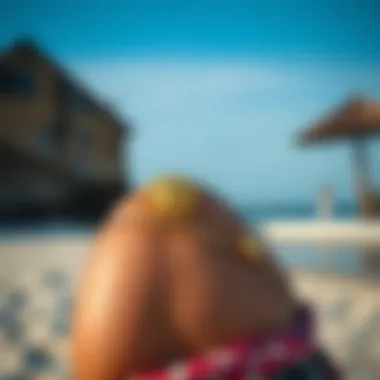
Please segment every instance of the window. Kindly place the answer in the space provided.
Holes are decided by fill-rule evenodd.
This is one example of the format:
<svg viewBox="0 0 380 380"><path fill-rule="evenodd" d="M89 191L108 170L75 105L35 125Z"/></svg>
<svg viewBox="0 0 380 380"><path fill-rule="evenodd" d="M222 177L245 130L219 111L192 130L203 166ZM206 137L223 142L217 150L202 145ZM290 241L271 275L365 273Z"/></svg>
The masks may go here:
<svg viewBox="0 0 380 380"><path fill-rule="evenodd" d="M74 139L75 149L73 157L73 162L77 175L83 179L88 179L92 177L93 172L92 147L92 131L85 128L78 129L73 136Z"/></svg>
<svg viewBox="0 0 380 380"><path fill-rule="evenodd" d="M45 156L49 156L53 154L56 150L57 146L57 140L55 135L53 131L44 129L44 130L39 131L36 136L36 147L40 154Z"/></svg>
<svg viewBox="0 0 380 380"><path fill-rule="evenodd" d="M84 112L92 112L94 107L93 107L91 102L86 97L82 95L78 92L76 92L74 97L73 98L73 103L74 103L76 108L81 111Z"/></svg>
<svg viewBox="0 0 380 380"><path fill-rule="evenodd" d="M35 86L34 79L31 73L29 73L26 71L13 69L8 67L0 67L0 94L32 94L35 90Z"/></svg>
<svg viewBox="0 0 380 380"><path fill-rule="evenodd" d="M84 160L79 162L75 165L75 170L79 177L80 177L83 179L90 179L93 173L92 169L92 165L88 162L85 162Z"/></svg>
<svg viewBox="0 0 380 380"><path fill-rule="evenodd" d="M88 150L88 149L90 146L92 141L91 134L89 130L83 130L77 133L77 140L80 147L80 149L84 149Z"/></svg>
<svg viewBox="0 0 380 380"><path fill-rule="evenodd" d="M75 87L70 85L68 82L64 82L62 81L61 85L62 97L67 105L78 111L82 113L92 112L94 108L92 102Z"/></svg>

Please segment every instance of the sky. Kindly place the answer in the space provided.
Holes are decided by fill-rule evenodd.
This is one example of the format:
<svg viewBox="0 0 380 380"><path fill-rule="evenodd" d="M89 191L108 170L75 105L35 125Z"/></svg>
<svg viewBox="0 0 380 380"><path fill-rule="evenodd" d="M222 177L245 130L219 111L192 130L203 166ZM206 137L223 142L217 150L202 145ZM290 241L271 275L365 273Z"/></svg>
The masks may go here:
<svg viewBox="0 0 380 380"><path fill-rule="evenodd" d="M0 0L0 46L4 46L18 36L31 35L66 65L100 97L133 123L134 137L127 145L125 157L126 169L137 183L143 182L160 173L171 171L182 172L210 182L224 194L239 203L313 201L319 188L330 185L338 199L351 199L354 191L351 169L351 153L348 144L301 149L294 143L297 132L352 93L363 93L380 98L380 22L380 3L374 0L356 1L345 0L295 1L201 0L181 1L165 0L93 1ZM380 159L379 144L370 143L371 169L375 183L380 184L380 169L373 164Z"/></svg>

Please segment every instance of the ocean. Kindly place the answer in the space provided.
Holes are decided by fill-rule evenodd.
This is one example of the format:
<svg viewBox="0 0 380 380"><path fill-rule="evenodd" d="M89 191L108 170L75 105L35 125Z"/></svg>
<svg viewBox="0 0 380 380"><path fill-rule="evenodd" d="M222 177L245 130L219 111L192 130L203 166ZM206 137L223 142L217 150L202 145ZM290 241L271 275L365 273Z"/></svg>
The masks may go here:
<svg viewBox="0 0 380 380"><path fill-rule="evenodd" d="M307 203L294 203L251 204L238 205L237 208L241 215L247 219L251 223L261 223L273 220L278 220L311 219L317 217L315 206L315 204ZM340 220L345 219L349 219L357 217L358 213L355 205L348 203L338 203L334 206L333 213L333 217Z"/></svg>
<svg viewBox="0 0 380 380"><path fill-rule="evenodd" d="M273 246L272 250L278 258L286 267L295 268L329 270L352 273L357 271L359 264L358 252L354 249L334 250L324 247L320 248L301 246L303 247L290 246ZM97 227L93 225L81 223L76 221L51 219L41 222L27 223L4 221L0 221L0 237L1 241L18 239L21 236L30 235L43 237L50 234L59 235L84 235L91 234ZM315 207L311 204L298 203L287 203L285 204L269 204L271 205L255 204L241 205L237 207L238 211L250 224L258 226L264 223L277 220L295 220L312 219L316 217ZM357 210L353 205L347 204L337 204L335 207L333 217L342 220L355 218L357 215Z"/></svg>

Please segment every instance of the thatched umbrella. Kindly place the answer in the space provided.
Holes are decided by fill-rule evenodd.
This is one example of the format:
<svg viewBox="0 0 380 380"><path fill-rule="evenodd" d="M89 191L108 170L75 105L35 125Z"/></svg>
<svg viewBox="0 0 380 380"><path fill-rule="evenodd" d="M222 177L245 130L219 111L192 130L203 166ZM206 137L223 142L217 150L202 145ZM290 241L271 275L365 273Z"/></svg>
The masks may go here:
<svg viewBox="0 0 380 380"><path fill-rule="evenodd" d="M373 195L370 184L368 161L366 146L366 140L373 135L380 134L380 103L363 96L356 96L349 99L335 110L309 128L301 132L299 137L299 141L302 145L326 142L331 141L345 140L352 143L354 155L354 167L357 189L357 195L363 216L372 216L374 212L373 201Z"/></svg>

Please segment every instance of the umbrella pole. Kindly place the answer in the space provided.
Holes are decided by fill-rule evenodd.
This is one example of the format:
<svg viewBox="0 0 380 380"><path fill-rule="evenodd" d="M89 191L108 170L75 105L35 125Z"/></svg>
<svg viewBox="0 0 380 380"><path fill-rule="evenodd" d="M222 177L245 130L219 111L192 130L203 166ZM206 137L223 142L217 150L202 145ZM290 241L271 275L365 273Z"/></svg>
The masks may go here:
<svg viewBox="0 0 380 380"><path fill-rule="evenodd" d="M354 140L354 171L356 186L357 195L360 211L362 217L367 218L372 216L374 212L373 207L373 203L371 197L371 190L369 174L368 155L366 143L364 139Z"/></svg>
<svg viewBox="0 0 380 380"><path fill-rule="evenodd" d="M368 155L366 141L362 140L354 141L354 166L356 181L357 193L361 216L366 219L369 219L375 215L374 205L372 197L369 174ZM380 263L379 248L363 247L359 251L359 255L362 256L361 265L360 269L366 274L378 274L380 271Z"/></svg>

